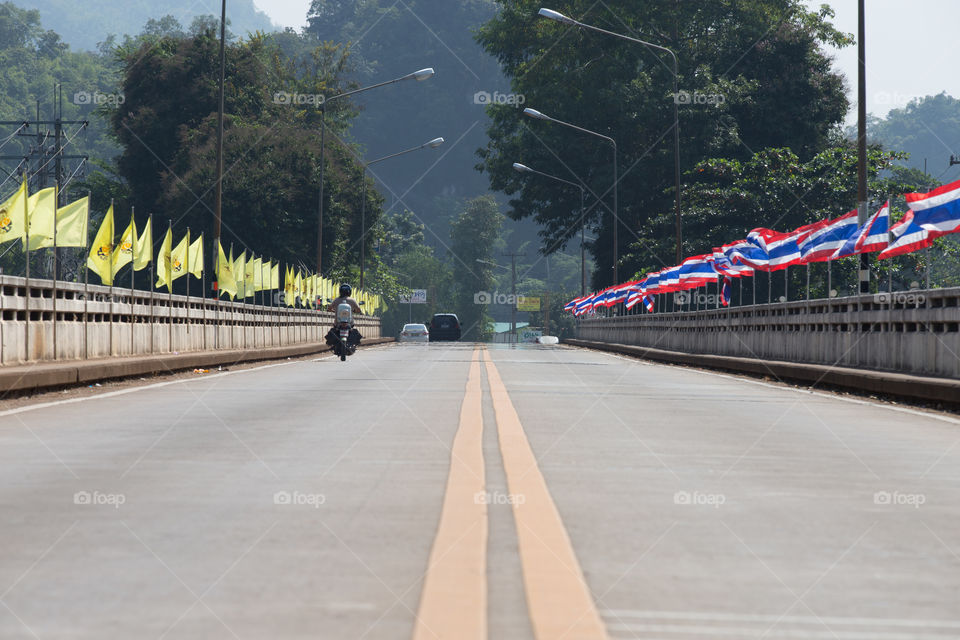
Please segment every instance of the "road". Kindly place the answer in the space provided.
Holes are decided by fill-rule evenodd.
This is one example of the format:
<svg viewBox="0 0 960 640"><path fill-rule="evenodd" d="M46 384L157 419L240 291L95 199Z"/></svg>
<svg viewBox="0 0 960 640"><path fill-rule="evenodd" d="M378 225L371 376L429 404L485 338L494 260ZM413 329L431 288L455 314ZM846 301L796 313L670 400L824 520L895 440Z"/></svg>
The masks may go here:
<svg viewBox="0 0 960 640"><path fill-rule="evenodd" d="M483 347L465 344L393 345L363 349L345 364L330 358L286 362L133 388L72 401L0 410L0 638L255 638L399 639L826 638L875 640L960 638L960 421L953 417L565 347Z"/></svg>

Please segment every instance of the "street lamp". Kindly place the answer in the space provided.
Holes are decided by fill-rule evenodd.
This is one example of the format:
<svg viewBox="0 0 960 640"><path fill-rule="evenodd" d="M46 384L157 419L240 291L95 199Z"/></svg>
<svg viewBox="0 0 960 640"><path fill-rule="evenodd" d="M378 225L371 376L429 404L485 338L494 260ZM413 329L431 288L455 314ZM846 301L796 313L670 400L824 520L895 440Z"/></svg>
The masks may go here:
<svg viewBox="0 0 960 640"><path fill-rule="evenodd" d="M425 68L391 80L390 80L325 98L320 106L321 114L321 142L320 161L318 219L317 260L317 274L322 273L323 207L324 169L325 141L325 122L326 104L330 101L364 92L373 89L408 80L422 81L431 78L435 73L434 68Z"/></svg>
<svg viewBox="0 0 960 640"><path fill-rule="evenodd" d="M517 171L523 173L532 173L538 175L569 185L576 187L580 190L580 202L581 242L581 297L585 295L585 248L584 228L585 224L584 209L584 201L585 189L582 183L578 184L549 174L538 171L520 163L513 163L513 168Z"/></svg>
<svg viewBox="0 0 960 640"><path fill-rule="evenodd" d="M361 177L362 183L361 216L361 240L360 280L359 287L362 291L364 284L365 242L366 231L365 226L366 183L365 176L367 168L371 165L412 152L428 148L435 149L443 145L445 141L443 137L437 137L421 145L414 147L395 153L384 156L363 164Z"/></svg>
<svg viewBox="0 0 960 640"><path fill-rule="evenodd" d="M613 146L613 170L614 174L613 185L613 284L619 284L618 269L618 229L619 225L618 208L618 185L617 144L613 138L591 130L553 118L531 108L525 108L523 112L526 115L535 119L549 121L608 141Z"/></svg>
<svg viewBox="0 0 960 640"><path fill-rule="evenodd" d="M680 205L681 192L680 171L680 153L678 103L678 60L676 54L669 48L636 38L613 32L578 21L553 10L542 8L537 13L542 17L568 25L574 26L624 40L668 53L671 57L673 66L672 72L673 76L674 117L675 187L675 213L676 255L677 265L682 261L682 231Z"/></svg>

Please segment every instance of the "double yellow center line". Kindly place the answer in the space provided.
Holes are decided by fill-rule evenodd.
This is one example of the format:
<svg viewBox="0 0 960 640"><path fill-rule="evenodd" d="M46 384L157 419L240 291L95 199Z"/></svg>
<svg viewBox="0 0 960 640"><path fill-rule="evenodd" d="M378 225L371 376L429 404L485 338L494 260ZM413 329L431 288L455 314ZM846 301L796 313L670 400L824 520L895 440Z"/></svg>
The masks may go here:
<svg viewBox="0 0 960 640"><path fill-rule="evenodd" d="M518 416L497 369L487 351L476 348L473 353L458 427L451 453L451 463L439 527L433 544L414 630L414 640L483 639L487 638L487 583L486 578L488 526L486 501L476 497L486 492L482 440L482 392L479 357L482 353L497 424L499 445L511 496L523 498L511 500L529 615L536 640L604 640L607 636L561 518L541 473Z"/></svg>

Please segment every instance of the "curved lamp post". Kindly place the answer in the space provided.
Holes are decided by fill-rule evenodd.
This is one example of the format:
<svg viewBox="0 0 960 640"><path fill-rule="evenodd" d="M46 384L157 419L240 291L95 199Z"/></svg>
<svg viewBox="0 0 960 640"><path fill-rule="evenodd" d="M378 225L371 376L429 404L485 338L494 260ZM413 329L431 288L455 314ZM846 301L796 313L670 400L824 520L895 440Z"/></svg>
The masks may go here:
<svg viewBox="0 0 960 640"><path fill-rule="evenodd" d="M566 122L553 118L531 108L525 108L523 113L531 118L552 122L605 140L613 146L613 171L614 175L613 186L613 284L619 284L618 269L618 229L619 225L618 208L618 183L617 144L613 138L600 133Z"/></svg>
<svg viewBox="0 0 960 640"><path fill-rule="evenodd" d="M408 80L422 81L431 78L435 73L434 68L425 68L409 74L390 80L346 92L325 98L320 106L321 112L321 142L320 161L318 219L317 260L317 275L322 273L323 207L324 169L325 139L325 120L326 104L330 101Z"/></svg>
<svg viewBox="0 0 960 640"><path fill-rule="evenodd" d="M681 247L682 231L680 206L681 190L679 127L678 106L678 60L674 51L666 47L583 23L553 10L542 8L538 12L539 16L565 24L596 32L667 53L671 56L673 69L674 122L675 184L675 209L676 259L678 265L682 260L682 251Z"/></svg>
<svg viewBox="0 0 960 640"><path fill-rule="evenodd" d="M409 153L427 148L435 149L443 145L445 141L443 137L437 137L421 145L375 159L363 164L361 177L362 183L361 218L361 240L360 279L359 288L363 290L364 282L365 248L365 237L366 233L365 224L366 182L365 176L367 168L371 165Z"/></svg>
<svg viewBox="0 0 960 640"><path fill-rule="evenodd" d="M585 275L585 248L584 227L585 223L584 212L584 205L585 189L583 185L572 182L556 176L538 171L520 163L513 163L514 170L523 173L532 173L544 177L578 188L580 192L580 199L581 245L580 249L581 255L581 297L585 295L586 280Z"/></svg>

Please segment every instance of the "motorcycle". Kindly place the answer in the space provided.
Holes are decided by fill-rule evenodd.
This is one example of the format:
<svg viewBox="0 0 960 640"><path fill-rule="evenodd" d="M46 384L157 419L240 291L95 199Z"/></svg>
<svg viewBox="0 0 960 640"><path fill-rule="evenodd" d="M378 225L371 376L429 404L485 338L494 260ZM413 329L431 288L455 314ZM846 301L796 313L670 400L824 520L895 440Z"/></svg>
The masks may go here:
<svg viewBox="0 0 960 640"><path fill-rule="evenodd" d="M351 338L351 332L353 328L353 319L351 305L342 303L337 306L335 326L328 335L328 341L335 355L339 356L341 361L345 361L348 356L354 354L358 345Z"/></svg>

